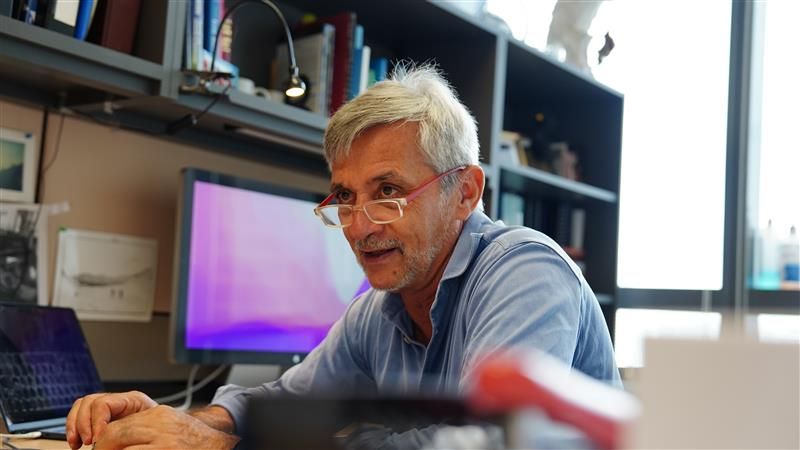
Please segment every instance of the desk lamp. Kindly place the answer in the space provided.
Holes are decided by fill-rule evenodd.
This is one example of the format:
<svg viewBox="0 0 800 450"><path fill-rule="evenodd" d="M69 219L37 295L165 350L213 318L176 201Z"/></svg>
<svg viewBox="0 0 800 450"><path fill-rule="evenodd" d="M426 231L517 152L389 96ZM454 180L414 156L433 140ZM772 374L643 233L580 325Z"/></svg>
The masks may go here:
<svg viewBox="0 0 800 450"><path fill-rule="evenodd" d="M226 20L241 7L247 4L258 4L268 7L275 13L282 25L287 39L289 63L289 79L285 91L287 99L296 101L301 100L307 91L305 82L301 79L296 61L293 41L290 29L283 15L277 6L271 0L241 0L223 14L216 31L210 68L210 72L195 72L201 79L200 83L203 91L208 92L208 84L219 78L228 78L230 74L215 71L215 66L220 35ZM225 95L230 87L230 83L221 93L217 94L210 104L199 114L189 114L167 125L167 133L174 134L186 127L194 126L198 121L219 99Z"/></svg>

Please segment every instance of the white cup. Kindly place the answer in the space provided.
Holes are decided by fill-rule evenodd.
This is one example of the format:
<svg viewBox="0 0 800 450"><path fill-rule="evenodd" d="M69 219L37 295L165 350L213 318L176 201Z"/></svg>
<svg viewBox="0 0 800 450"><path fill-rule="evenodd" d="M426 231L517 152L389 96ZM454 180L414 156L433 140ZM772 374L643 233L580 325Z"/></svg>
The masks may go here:
<svg viewBox="0 0 800 450"><path fill-rule="evenodd" d="M255 92L255 84L253 80L248 78L240 77L237 84L237 89L242 92L249 95L253 95Z"/></svg>

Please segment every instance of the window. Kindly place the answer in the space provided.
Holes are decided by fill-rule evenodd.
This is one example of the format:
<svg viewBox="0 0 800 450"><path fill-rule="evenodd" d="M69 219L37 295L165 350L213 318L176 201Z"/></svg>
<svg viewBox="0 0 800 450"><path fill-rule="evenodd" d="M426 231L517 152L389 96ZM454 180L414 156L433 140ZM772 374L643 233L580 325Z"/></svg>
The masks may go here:
<svg viewBox="0 0 800 450"><path fill-rule="evenodd" d="M757 289L800 288L797 278L798 252L797 234L800 230L800 203L797 198L800 191L800 150L797 143L797 119L800 107L800 90L797 85L800 78L800 61L796 56L796 39L792 39L800 16L800 2L780 1L776 2L760 2L755 5L755 21L750 114L750 150L755 168L751 172L750 189L755 189L755 196L749 199L756 204L750 205L752 217L750 223L755 235L751 286ZM794 263L793 273L787 275L787 266ZM789 235L791 227L797 227L794 236Z"/></svg>
<svg viewBox="0 0 800 450"><path fill-rule="evenodd" d="M731 2L654 3L629 0L603 3L592 27L594 37L608 30L616 44L609 57L592 70L598 80L621 91L626 96L623 130L618 271L618 285L623 288L717 290L722 287L725 191L725 171L731 11Z"/></svg>
<svg viewBox="0 0 800 450"><path fill-rule="evenodd" d="M636 309L619 308L616 313L615 326L615 352L617 365L621 368L642 367L645 359L643 354L644 342L646 338L685 338L718 339L720 332L722 319L721 314L687 311Z"/></svg>

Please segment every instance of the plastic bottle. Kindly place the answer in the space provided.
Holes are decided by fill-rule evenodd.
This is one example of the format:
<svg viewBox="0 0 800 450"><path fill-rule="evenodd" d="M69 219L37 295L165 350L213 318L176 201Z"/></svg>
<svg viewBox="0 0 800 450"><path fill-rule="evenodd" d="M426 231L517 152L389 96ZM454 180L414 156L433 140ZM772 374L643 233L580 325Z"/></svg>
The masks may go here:
<svg viewBox="0 0 800 450"><path fill-rule="evenodd" d="M756 253L756 270L754 282L754 288L761 290L776 290L780 288L781 278L781 269L779 255L779 244L774 232L771 219L766 228L761 231L757 240Z"/></svg>
<svg viewBox="0 0 800 450"><path fill-rule="evenodd" d="M800 241L798 237L796 226L791 226L788 238L783 241L780 246L780 257L782 273L782 280L784 284L793 287L800 285Z"/></svg>

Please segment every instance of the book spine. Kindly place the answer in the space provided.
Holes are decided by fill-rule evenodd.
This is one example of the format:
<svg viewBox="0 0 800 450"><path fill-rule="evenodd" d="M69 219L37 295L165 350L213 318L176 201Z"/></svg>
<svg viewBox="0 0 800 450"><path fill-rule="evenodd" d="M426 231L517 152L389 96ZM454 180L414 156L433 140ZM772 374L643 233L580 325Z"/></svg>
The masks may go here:
<svg viewBox="0 0 800 450"><path fill-rule="evenodd" d="M85 40L88 32L91 21L91 12L92 14L94 0L80 0L76 19L74 32L73 36L80 40Z"/></svg>
<svg viewBox="0 0 800 450"><path fill-rule="evenodd" d="M203 17L204 11L203 0L192 0L192 20L191 24L192 34L191 57L191 69L196 70L200 69L202 55L203 37Z"/></svg>
<svg viewBox="0 0 800 450"><path fill-rule="evenodd" d="M224 23L220 34L219 53L218 57L223 60L230 62L232 61L232 55L231 57L232 50L234 27L232 20L229 18ZM218 2L219 6L219 16L221 20L225 13L225 5L224 0L213 0Z"/></svg>
<svg viewBox="0 0 800 450"><path fill-rule="evenodd" d="M352 59L350 70L350 80L348 90L347 101L351 100L359 94L361 69L363 52L363 42L364 30L362 25L356 25L353 34Z"/></svg>
<svg viewBox="0 0 800 450"><path fill-rule="evenodd" d="M220 2L216 0L205 0L204 5L204 21L203 48L209 52L213 51L215 36L221 16L219 14Z"/></svg>
<svg viewBox="0 0 800 450"><path fill-rule="evenodd" d="M368 86L369 70L369 66L371 55L371 47L364 45L361 52L361 63L359 79L358 95L366 91Z"/></svg>

